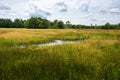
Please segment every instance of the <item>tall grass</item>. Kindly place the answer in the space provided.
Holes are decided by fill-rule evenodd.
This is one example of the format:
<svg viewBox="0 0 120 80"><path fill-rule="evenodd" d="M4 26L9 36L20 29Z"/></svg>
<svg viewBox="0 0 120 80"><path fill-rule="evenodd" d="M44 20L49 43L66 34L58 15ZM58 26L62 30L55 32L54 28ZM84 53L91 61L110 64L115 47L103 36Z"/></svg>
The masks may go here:
<svg viewBox="0 0 120 80"><path fill-rule="evenodd" d="M77 30L67 29L62 30L58 29L54 30L55 29L47 29L49 30L41 29L43 30L35 29L37 30L29 29L10 29L12 30L5 29L1 29L0 32L0 45L2 45L6 44L5 47L6 45L10 46L23 44L27 44L27 45L35 43L37 44L38 43L44 43L53 41L57 39L66 40L73 40L88 39L88 38L91 39L96 38L94 39L98 38L96 39L101 38L106 39L106 38L110 39L110 38L112 39L120 37L120 31L118 30L83 30L75 29Z"/></svg>
<svg viewBox="0 0 120 80"><path fill-rule="evenodd" d="M6 33L0 33L0 62L0 79L3 80L119 80L120 78L120 42L119 38L120 39L119 35L120 35L119 30L107 30L109 31L103 30L25 30L19 31L13 30L12 32ZM52 46L38 47L34 47L30 46L23 49L15 47L9 47L8 44L12 46L14 45L18 45L22 43L30 45L30 44L38 42L42 42L42 43L53 40L57 39L70 40L76 40L76 38L79 39L87 39L87 40L70 44L58 45ZM15 42L11 42L12 40L14 41L15 39ZM44 37L44 40L43 38L39 37ZM2 31L1 29L0 32ZM82 36L83 38L80 37ZM85 38L83 37L86 36ZM43 39L44 41L41 40Z"/></svg>

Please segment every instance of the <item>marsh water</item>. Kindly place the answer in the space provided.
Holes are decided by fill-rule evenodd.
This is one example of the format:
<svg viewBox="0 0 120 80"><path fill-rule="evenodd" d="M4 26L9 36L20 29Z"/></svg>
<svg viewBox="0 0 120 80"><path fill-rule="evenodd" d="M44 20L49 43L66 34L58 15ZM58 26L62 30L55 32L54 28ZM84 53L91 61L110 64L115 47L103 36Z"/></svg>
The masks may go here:
<svg viewBox="0 0 120 80"><path fill-rule="evenodd" d="M38 44L33 44L29 46L36 47L49 46L57 45L70 44L76 42L80 42L82 40L70 41L66 41L60 40L56 40L53 42L44 43ZM24 45L21 45L20 48L26 48L28 46Z"/></svg>

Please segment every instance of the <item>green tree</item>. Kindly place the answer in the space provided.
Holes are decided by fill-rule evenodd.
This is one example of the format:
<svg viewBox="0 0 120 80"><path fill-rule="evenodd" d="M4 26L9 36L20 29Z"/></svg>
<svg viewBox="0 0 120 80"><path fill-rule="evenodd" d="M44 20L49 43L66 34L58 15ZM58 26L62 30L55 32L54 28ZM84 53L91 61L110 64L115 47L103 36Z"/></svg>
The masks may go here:
<svg viewBox="0 0 120 80"><path fill-rule="evenodd" d="M33 17L29 19L24 22L24 26L27 28L39 28L39 22L37 18L33 18Z"/></svg>
<svg viewBox="0 0 120 80"><path fill-rule="evenodd" d="M49 28L50 24L50 22L48 20L44 19L40 19L39 22L39 27L43 29L45 29Z"/></svg>
<svg viewBox="0 0 120 80"><path fill-rule="evenodd" d="M118 25L118 29L120 29L120 22Z"/></svg>
<svg viewBox="0 0 120 80"><path fill-rule="evenodd" d="M52 24L52 28L57 29L58 27L58 20L54 20L54 22Z"/></svg>
<svg viewBox="0 0 120 80"><path fill-rule="evenodd" d="M106 23L104 27L106 28L104 29L110 29L110 23Z"/></svg>
<svg viewBox="0 0 120 80"><path fill-rule="evenodd" d="M16 28L24 28L24 23L23 25L24 21L21 19L15 19L13 23L13 26Z"/></svg>
<svg viewBox="0 0 120 80"><path fill-rule="evenodd" d="M61 21L59 21L58 24L58 28L60 29L64 29L65 27L63 22Z"/></svg>
<svg viewBox="0 0 120 80"><path fill-rule="evenodd" d="M66 26L67 28L71 28L71 26L72 26L70 21L66 21Z"/></svg>

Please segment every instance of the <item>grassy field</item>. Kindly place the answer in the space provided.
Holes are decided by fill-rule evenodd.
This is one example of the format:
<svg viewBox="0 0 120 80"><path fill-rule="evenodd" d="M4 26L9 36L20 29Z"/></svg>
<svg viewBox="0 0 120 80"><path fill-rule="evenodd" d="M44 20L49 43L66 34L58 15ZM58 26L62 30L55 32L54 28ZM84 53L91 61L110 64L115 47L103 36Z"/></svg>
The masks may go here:
<svg viewBox="0 0 120 80"><path fill-rule="evenodd" d="M81 30L77 29L39 29L10 29L6 29L2 28L4 29L0 29L0 80L120 80L120 30L94 30L90 29L86 30L85 29ZM37 47L33 47L30 45L34 44L45 43L54 41L55 40L73 40L71 41L78 40L83 40L80 42L76 42L71 44L57 45L51 46ZM21 44L28 45L28 47L24 48L20 48L17 46L23 45Z"/></svg>

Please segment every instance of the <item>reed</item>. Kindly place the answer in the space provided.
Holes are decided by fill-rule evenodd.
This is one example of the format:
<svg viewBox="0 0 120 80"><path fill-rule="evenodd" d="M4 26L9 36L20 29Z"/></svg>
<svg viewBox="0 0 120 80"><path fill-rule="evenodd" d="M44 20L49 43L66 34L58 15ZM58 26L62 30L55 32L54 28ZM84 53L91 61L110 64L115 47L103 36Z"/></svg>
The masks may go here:
<svg viewBox="0 0 120 80"><path fill-rule="evenodd" d="M51 29L45 30L30 30L26 29L18 30L2 30L4 29L0 30L0 79L3 80L119 80L120 78L120 31L118 30L79 30L75 29L75 30L70 29L58 30ZM12 46L18 46L21 44L25 44L30 45L34 43L45 43L50 41L57 40L55 39L70 40L87 39L81 42L77 42L70 44L59 45L51 46L39 47L35 47L29 46L25 48L11 47Z"/></svg>

